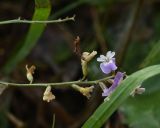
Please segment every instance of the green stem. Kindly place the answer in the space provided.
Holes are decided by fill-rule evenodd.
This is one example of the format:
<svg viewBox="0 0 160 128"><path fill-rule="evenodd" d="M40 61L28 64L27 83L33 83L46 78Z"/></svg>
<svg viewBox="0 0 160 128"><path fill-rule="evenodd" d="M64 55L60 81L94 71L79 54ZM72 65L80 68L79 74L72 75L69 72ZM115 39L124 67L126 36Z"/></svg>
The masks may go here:
<svg viewBox="0 0 160 128"><path fill-rule="evenodd" d="M75 19L75 16L71 17L67 17L63 19L53 20L44 20L46 21L42 20L34 20L32 21L24 19L22 21L20 18L11 20L1 21L0 20L0 25L9 24L20 23L24 23L33 24L34 23L38 24L42 24L46 23L44 24L55 23L59 23L69 21L73 20L72 21L76 20Z"/></svg>
<svg viewBox="0 0 160 128"><path fill-rule="evenodd" d="M92 81L79 81L81 80L77 81L66 82L54 83L42 83L28 84L13 83L12 83L0 81L0 86L4 85L7 86L13 86L26 87L24 86L33 87L33 86L40 87L45 87L50 85L51 86L71 86L72 84L83 85L89 85L98 84L99 82L103 82L107 81L112 78L114 77L112 76L107 77L105 78Z"/></svg>

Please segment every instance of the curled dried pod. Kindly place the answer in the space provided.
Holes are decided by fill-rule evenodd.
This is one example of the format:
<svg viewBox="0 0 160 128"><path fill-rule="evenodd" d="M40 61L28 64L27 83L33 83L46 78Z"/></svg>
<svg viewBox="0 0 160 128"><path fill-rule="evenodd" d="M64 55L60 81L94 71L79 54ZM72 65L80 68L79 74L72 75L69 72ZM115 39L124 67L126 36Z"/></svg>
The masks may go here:
<svg viewBox="0 0 160 128"><path fill-rule="evenodd" d="M33 64L29 69L27 64L26 66L26 72L27 70L26 75L27 79L30 81L30 85L32 83L34 78L33 77L34 72L36 68Z"/></svg>
<svg viewBox="0 0 160 128"><path fill-rule="evenodd" d="M93 93L94 86L86 87L81 87L75 84L73 84L72 87L76 90L80 92L81 94L85 96L89 99L91 96L92 91Z"/></svg>
<svg viewBox="0 0 160 128"><path fill-rule="evenodd" d="M134 89L130 95L133 97L137 94L141 94L145 92L145 88L142 88L140 84L139 86Z"/></svg>
<svg viewBox="0 0 160 128"><path fill-rule="evenodd" d="M88 69L87 65L88 67L88 62L92 60L90 59L94 59L93 58L97 53L97 51L94 51L90 53L88 52L83 52L81 58L81 64L82 68L83 76L82 80L84 80L86 77L88 73L88 71L87 67Z"/></svg>

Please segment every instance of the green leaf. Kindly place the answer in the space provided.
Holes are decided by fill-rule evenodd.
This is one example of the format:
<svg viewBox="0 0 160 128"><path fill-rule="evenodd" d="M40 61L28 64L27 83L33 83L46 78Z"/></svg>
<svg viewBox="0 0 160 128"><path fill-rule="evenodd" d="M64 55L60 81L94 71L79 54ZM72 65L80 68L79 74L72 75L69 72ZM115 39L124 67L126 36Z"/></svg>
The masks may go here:
<svg viewBox="0 0 160 128"><path fill-rule="evenodd" d="M154 65L156 66L152 66L148 67L136 72L129 76L123 81L122 82L112 94L110 97L110 100L103 103L102 103L86 122L82 127L83 128L100 128L104 123L111 115L121 104L129 96L131 92L145 80L155 75L160 74L160 65Z"/></svg>
<svg viewBox="0 0 160 128"><path fill-rule="evenodd" d="M159 90L160 92L160 75L158 75L144 82L142 86L143 86L146 88L146 92L142 95L137 96L134 98L130 98L122 105L120 110L122 111L125 116L124 117L125 123L134 128L159 128L160 126L160 117L159 113L160 113L159 107L160 107L159 101L160 97ZM159 59L160 51L160 41L156 42L158 43L152 42L154 43L152 48L148 55L145 59L144 61L141 65L141 67L145 67L151 65L160 63L160 57Z"/></svg>
<svg viewBox="0 0 160 128"><path fill-rule="evenodd" d="M28 33L24 42L20 42L22 43L18 49L11 54L12 55L6 63L2 70L3 70L4 73L8 74L14 69L17 64L21 61L29 54L32 49L36 44L39 38L44 30L46 25L44 24L31 24L31 25L29 29ZM35 11L32 20L47 20L49 16L51 9L49 0L35 0Z"/></svg>
<svg viewBox="0 0 160 128"><path fill-rule="evenodd" d="M160 108L160 101L159 103L160 96L160 92L159 94L160 88L159 86L160 82L160 75L158 75L154 77L150 79L149 79L143 83L143 85L146 89L146 93L145 93L142 95L138 95L134 98L130 98L122 105L120 110L123 112L124 116L124 123L128 124L130 127L137 128L160 128L160 114L159 116L160 111L159 106Z"/></svg>

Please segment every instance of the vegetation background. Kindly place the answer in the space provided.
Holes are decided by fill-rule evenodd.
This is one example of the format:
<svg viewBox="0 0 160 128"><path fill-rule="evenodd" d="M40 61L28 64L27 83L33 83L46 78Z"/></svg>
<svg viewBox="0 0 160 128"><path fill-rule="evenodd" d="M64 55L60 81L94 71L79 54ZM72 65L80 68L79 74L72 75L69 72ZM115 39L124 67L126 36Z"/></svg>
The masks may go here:
<svg viewBox="0 0 160 128"><path fill-rule="evenodd" d="M160 30L160 0L70 0L37 0L33 1L29 0L0 0L0 21L14 19L21 17L21 19L48 20L69 17L76 15L75 21L69 21L64 23L50 24L8 24L4 25L0 24L0 79L20 83L27 83L25 65L36 65L36 69L34 77L34 83L45 82L57 82L78 80L82 78L80 58L75 55L73 41L78 35L81 40L81 47L82 51L89 51L98 50L98 55L104 54L109 50L116 52L117 63L119 66L119 70L130 74L142 68L152 65L160 63L160 44L159 40ZM48 128L52 126L53 120L53 116L55 113L55 128L76 128L80 127L103 101L100 88L98 86L94 91L91 99L89 100L78 92L70 88L57 88L52 90L56 97L56 100L49 103L44 102L42 99L44 88L36 87L9 87L0 97L0 127L3 128ZM160 126L160 92L160 74L146 81L143 85L147 90L143 95L130 98L124 103L120 107L103 126L105 128L159 128ZM95 58L89 65L89 71L88 80L93 80L101 78L105 76L100 70L99 66Z"/></svg>

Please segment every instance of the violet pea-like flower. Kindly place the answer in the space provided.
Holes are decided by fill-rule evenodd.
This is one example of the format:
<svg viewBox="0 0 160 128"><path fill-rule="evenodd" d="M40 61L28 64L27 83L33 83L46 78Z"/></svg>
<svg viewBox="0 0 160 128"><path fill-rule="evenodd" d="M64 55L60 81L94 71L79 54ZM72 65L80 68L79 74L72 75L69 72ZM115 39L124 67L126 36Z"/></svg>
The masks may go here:
<svg viewBox="0 0 160 128"><path fill-rule="evenodd" d="M117 68L116 63L115 65L115 60L114 55L115 57L115 52L108 51L106 54L106 56L102 55L99 55L101 56L96 59L98 60L96 61L101 62L100 67L103 73L107 74L111 73L111 72L116 70Z"/></svg>
<svg viewBox="0 0 160 128"><path fill-rule="evenodd" d="M108 89L107 87L103 89L103 91L102 96L107 97L108 96L113 92L123 79L124 75L125 74L121 72L117 72L114 78L113 83Z"/></svg>

